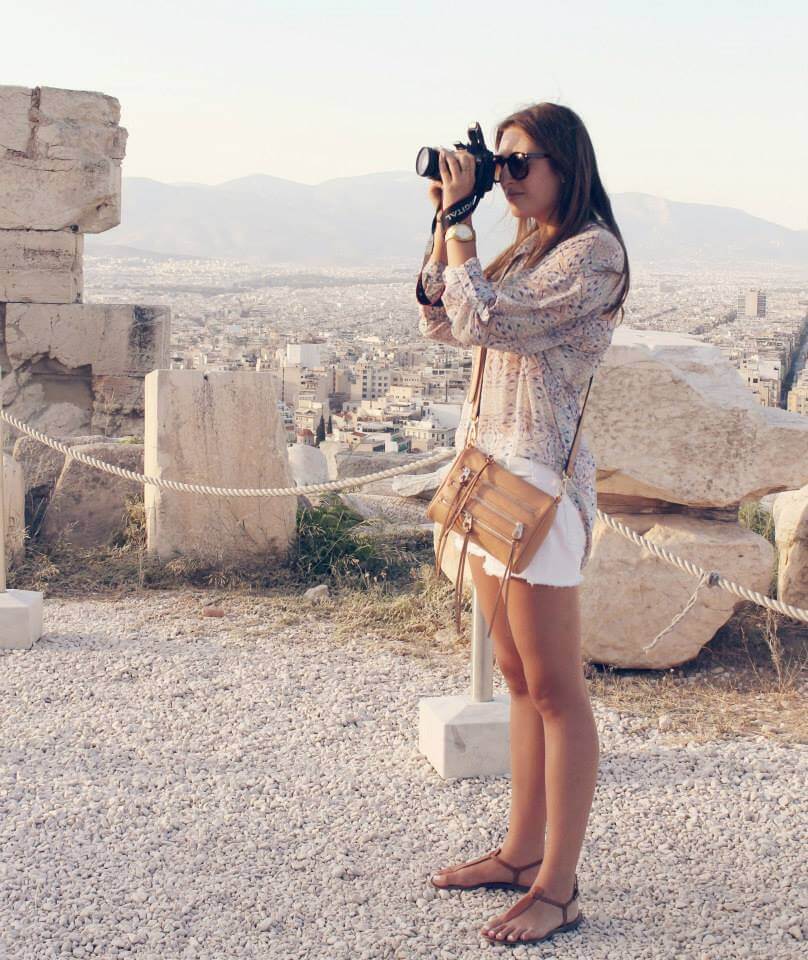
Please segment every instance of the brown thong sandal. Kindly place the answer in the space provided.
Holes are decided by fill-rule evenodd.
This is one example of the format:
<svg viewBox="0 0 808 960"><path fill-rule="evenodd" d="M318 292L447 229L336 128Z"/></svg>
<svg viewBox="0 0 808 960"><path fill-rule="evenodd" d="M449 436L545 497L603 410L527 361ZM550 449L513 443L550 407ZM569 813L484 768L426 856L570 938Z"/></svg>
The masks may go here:
<svg viewBox="0 0 808 960"><path fill-rule="evenodd" d="M535 900L541 900L557 907L562 910L562 923L551 929L541 937L522 938L521 935L512 941L506 938L499 939L495 936L491 936L486 933L481 934L490 942L500 945L515 946L523 944L536 943L549 939L556 934L574 929L580 924L584 915L579 911L573 920L567 922L567 909L578 895L578 882L576 873L572 895L564 904L552 899L541 893L531 890L518 900L503 916L501 923L509 921L529 908Z"/></svg>
<svg viewBox="0 0 808 960"><path fill-rule="evenodd" d="M530 890L530 884L517 884L518 876L524 870L542 863L542 859L522 866L513 866L498 855L503 848L499 847L489 853L471 861L442 869L431 876L438 876L453 872L462 868L480 863L489 859L494 859L513 872L513 881L485 881L480 883L467 885L461 884L451 884L441 885L434 883L430 875L430 883L438 890L458 889L469 890L480 888L495 889L509 889Z"/></svg>

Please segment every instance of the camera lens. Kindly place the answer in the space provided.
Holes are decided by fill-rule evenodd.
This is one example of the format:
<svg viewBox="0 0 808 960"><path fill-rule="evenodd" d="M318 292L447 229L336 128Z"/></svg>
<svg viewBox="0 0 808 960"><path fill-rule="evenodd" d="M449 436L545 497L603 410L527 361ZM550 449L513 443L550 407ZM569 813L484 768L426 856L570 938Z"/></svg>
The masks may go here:
<svg viewBox="0 0 808 960"><path fill-rule="evenodd" d="M422 147L419 151L417 155L415 168L418 175L428 177L434 180L442 180L439 171L439 153L437 149L429 147Z"/></svg>

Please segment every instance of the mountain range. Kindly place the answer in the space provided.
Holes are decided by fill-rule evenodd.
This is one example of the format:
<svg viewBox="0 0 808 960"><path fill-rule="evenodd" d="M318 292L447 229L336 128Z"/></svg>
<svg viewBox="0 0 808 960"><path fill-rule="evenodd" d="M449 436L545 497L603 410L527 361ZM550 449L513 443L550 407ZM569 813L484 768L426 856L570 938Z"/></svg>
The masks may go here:
<svg viewBox="0 0 808 960"><path fill-rule="evenodd" d="M329 180L313 186L258 173L219 184L163 183L149 178L129 177L122 179L122 224L106 233L85 237L88 255L227 258L301 266L339 266L420 264L426 249L432 217L425 180L411 172L395 171ZM794 231L734 208L708 204L678 202L643 193L624 192L609 197L631 260L673 269L696 265L721 267L742 264L808 265L808 231ZM480 259L486 262L514 238L514 225L498 186L481 201L474 215Z"/></svg>

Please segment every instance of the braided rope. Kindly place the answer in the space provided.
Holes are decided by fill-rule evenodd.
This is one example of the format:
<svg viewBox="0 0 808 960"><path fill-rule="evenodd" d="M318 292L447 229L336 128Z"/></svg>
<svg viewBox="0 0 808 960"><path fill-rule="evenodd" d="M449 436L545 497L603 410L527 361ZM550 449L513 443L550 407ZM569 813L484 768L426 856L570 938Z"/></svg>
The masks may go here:
<svg viewBox="0 0 808 960"><path fill-rule="evenodd" d="M326 492L360 487L372 480L383 479L410 472L414 466L436 463L456 454L453 449L445 449L435 454L364 476L307 485L264 489L217 487L203 484L185 483L142 474L110 464L75 449L31 427L5 411L0 411L0 418L24 433L71 458L105 472L137 482L156 486L179 492L198 493L224 497L267 497Z"/></svg>
<svg viewBox="0 0 808 960"><path fill-rule="evenodd" d="M200 493L224 497L247 496L255 497L296 495L302 493L315 493L360 487L372 480L383 479L411 471L414 462L359 477L295 487L263 489L214 487L209 485L184 483L141 474L105 462L79 452L31 427L5 411L0 410L0 418L22 432L72 458L100 470L141 483L154 485L179 492ZM723 577L716 571L707 571L691 561L676 555L649 540L614 517L598 509L597 516L615 531L669 563L698 578L699 582L693 594L683 609L666 628L657 635L644 649L649 650L682 619L695 603L699 591L705 584L711 587L717 586L740 597L802 622L808 622L808 611L756 592ZM453 447L414 461L419 465L435 463L456 455Z"/></svg>
<svg viewBox="0 0 808 960"><path fill-rule="evenodd" d="M610 527L638 545L645 548L658 557L694 576L699 577L699 583L685 610L677 616L673 624L664 630L646 649L648 649L677 622L692 605L698 592L705 584L711 587L718 586L740 597L800 621L808 622L808 610L799 608L756 592L723 577L716 571L707 571L693 562L674 554L643 536L614 517L597 510L598 517Z"/></svg>

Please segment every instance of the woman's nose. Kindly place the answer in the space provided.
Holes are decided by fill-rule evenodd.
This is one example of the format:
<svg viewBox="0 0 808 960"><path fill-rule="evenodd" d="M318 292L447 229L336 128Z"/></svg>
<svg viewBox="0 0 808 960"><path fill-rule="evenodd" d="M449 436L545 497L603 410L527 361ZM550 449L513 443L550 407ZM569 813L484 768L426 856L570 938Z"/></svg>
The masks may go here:
<svg viewBox="0 0 808 960"><path fill-rule="evenodd" d="M506 177L511 177L507 169L507 165L503 164L495 169L495 181L504 187L506 181Z"/></svg>

